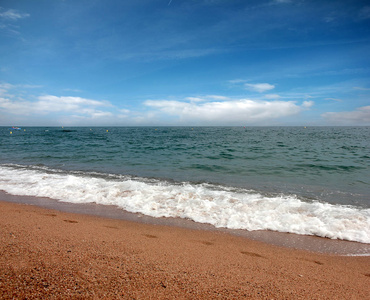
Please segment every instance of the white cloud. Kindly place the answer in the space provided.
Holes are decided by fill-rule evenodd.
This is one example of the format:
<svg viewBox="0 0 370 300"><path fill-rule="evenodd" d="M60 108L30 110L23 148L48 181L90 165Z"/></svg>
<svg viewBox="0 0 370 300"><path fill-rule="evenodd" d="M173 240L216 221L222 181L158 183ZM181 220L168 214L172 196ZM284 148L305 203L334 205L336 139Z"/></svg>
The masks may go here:
<svg viewBox="0 0 370 300"><path fill-rule="evenodd" d="M192 102L201 102L205 101L205 99L198 97L187 97L184 99Z"/></svg>
<svg viewBox="0 0 370 300"><path fill-rule="evenodd" d="M302 103L302 107L307 108L309 108L313 106L314 104L314 102L312 101L305 101Z"/></svg>
<svg viewBox="0 0 370 300"><path fill-rule="evenodd" d="M126 109L119 109L119 111L123 114L129 114L130 112L130 110Z"/></svg>
<svg viewBox="0 0 370 300"><path fill-rule="evenodd" d="M160 112L172 117L176 117L180 123L187 124L227 125L254 124L267 124L273 120L298 114L313 104L306 102L301 106L292 101L260 101L244 99L219 102L209 102L203 103L162 100L147 100L144 104L149 107L156 109Z"/></svg>
<svg viewBox="0 0 370 300"><path fill-rule="evenodd" d="M79 97L59 97L51 95L45 95L37 98L39 100L33 101L28 101L21 99L14 100L9 97L4 97L0 98L0 110L5 110L8 114L19 115L43 114L54 113L67 113L72 112L76 114L88 115L94 117L103 115L105 113L95 109L98 107L109 107L111 106L110 102L87 99Z"/></svg>
<svg viewBox="0 0 370 300"><path fill-rule="evenodd" d="M14 101L13 101L7 97L1 97L0 100L0 110L4 110L7 114L22 115L28 115L29 113L29 103L26 102L22 100Z"/></svg>
<svg viewBox="0 0 370 300"><path fill-rule="evenodd" d="M1 125L10 125L6 123L16 123L24 126L29 124L54 125L58 124L71 125L129 125L241 125L245 124L256 125L266 125L286 123L287 118L298 114L308 109L313 105L312 101L304 101L300 105L295 101L282 101L277 98L272 101L266 100L234 99L220 95L207 95L196 97L189 97L179 100L148 100L143 102L143 106L133 110L113 106L110 102L80 97L45 95L36 97L26 93L23 85L14 85L2 83L0 87L4 92L0 95L0 119Z"/></svg>
<svg viewBox="0 0 370 300"><path fill-rule="evenodd" d="M242 79L236 79L232 80L227 81L232 84L237 84L246 82L246 80Z"/></svg>
<svg viewBox="0 0 370 300"><path fill-rule="evenodd" d="M112 111L113 106L110 102L79 97L47 95L37 97L27 94L27 89L41 87L36 85L14 85L7 83L0 83L0 122L2 126L8 123L36 124L49 125L61 124L78 125L93 124L97 122L101 124L105 123L109 124L114 123L116 113ZM121 110L117 109L117 113L123 113L128 117L130 110ZM19 95L29 98L26 100Z"/></svg>
<svg viewBox="0 0 370 300"><path fill-rule="evenodd" d="M73 112L83 111L85 106L89 107L104 106L112 106L108 102L104 101L100 101L82 98L80 97L59 97L51 95L46 95L44 96L40 96L38 101L33 105L35 110L41 112L46 111L44 112L61 111L75 111Z"/></svg>
<svg viewBox="0 0 370 300"><path fill-rule="evenodd" d="M109 117L111 117L114 115L110 112L102 111L91 111L91 113L90 114L93 119L97 119Z"/></svg>
<svg viewBox="0 0 370 300"><path fill-rule="evenodd" d="M3 82L5 83L0 83L0 88L6 89L10 89L14 87L14 85L7 83Z"/></svg>
<svg viewBox="0 0 370 300"><path fill-rule="evenodd" d="M322 117L326 119L329 123L337 125L370 125L370 106L365 106L363 107L357 108L357 109L353 111L335 112L329 112L322 114Z"/></svg>
<svg viewBox="0 0 370 300"><path fill-rule="evenodd" d="M358 87L353 87L353 89L364 91L370 91L370 88Z"/></svg>
<svg viewBox="0 0 370 300"><path fill-rule="evenodd" d="M202 102L210 100L226 101L231 99L228 97L223 96L219 95L205 95L207 96L197 97L187 97L184 99L193 102Z"/></svg>
<svg viewBox="0 0 370 300"><path fill-rule="evenodd" d="M31 85L27 84L23 85L14 85L4 82L2 83L0 83L0 96L5 96L8 92L9 90L14 89L33 89L40 88L43 86L39 85ZM8 97L12 97L15 95L8 95Z"/></svg>
<svg viewBox="0 0 370 300"><path fill-rule="evenodd" d="M2 12L0 12L0 18L6 19L9 20L16 20L24 18L31 16L30 15L26 13L21 13L16 10L12 9L9 9L9 10Z"/></svg>
<svg viewBox="0 0 370 300"><path fill-rule="evenodd" d="M277 99L281 98L281 96L277 94L266 94L265 97L267 99Z"/></svg>
<svg viewBox="0 0 370 300"><path fill-rule="evenodd" d="M268 83L263 83L251 84L245 83L244 86L247 90L255 91L261 93L265 92L269 90L271 90L275 88L275 86Z"/></svg>
<svg viewBox="0 0 370 300"><path fill-rule="evenodd" d="M9 9L5 11L2 10L4 9L0 7L0 32L14 37L18 37L20 36L20 32L18 30L19 26L15 25L14 21L15 22L19 20L30 16L30 15L26 13L22 13L18 11L13 9Z"/></svg>
<svg viewBox="0 0 370 300"><path fill-rule="evenodd" d="M267 83L248 83L249 80L240 79L236 79L234 80L229 80L228 82L233 86L241 86L250 91L261 93L271 90L275 88L275 85L274 85Z"/></svg>
<svg viewBox="0 0 370 300"><path fill-rule="evenodd" d="M219 95L207 95L206 98L214 100L225 101L230 100L230 98L228 97L223 96Z"/></svg>

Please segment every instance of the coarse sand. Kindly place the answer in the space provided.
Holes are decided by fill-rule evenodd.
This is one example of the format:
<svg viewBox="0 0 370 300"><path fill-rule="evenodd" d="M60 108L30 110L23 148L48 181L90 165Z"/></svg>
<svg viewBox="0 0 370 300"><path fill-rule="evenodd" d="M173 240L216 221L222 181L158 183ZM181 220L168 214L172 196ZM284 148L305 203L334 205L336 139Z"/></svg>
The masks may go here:
<svg viewBox="0 0 370 300"><path fill-rule="evenodd" d="M0 299L7 299L274 299L370 299L370 256L351 257L322 254L280 247L216 231L205 231L111 219L93 216L62 212L30 205L5 202L0 201Z"/></svg>

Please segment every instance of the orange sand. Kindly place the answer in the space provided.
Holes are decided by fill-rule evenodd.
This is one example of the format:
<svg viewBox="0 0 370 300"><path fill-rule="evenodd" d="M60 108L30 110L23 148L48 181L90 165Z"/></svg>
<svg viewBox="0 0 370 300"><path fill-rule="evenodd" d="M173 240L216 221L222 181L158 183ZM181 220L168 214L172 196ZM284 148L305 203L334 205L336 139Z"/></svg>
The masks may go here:
<svg viewBox="0 0 370 300"><path fill-rule="evenodd" d="M53 299L79 298L86 299L218 299L370 299L370 257L350 257L326 255L274 246L219 232L193 230L174 227L144 224L62 212L29 205L0 202L0 299L44 298Z"/></svg>

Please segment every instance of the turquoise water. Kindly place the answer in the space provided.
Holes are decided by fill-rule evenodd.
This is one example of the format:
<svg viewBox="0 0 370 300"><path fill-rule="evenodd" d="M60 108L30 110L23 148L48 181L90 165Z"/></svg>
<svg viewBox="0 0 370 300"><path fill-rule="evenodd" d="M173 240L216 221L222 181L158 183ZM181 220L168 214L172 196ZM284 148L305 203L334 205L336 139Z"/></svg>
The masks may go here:
<svg viewBox="0 0 370 300"><path fill-rule="evenodd" d="M296 207L295 200L305 204L328 204L332 208L343 208L348 205L364 214L364 226L365 235L370 233L369 213L370 203L370 127L192 127L146 127L82 128L30 127L10 132L10 128L0 128L0 163L1 189L13 194L46 195L52 196L51 184L61 201L71 201L72 196L67 193L76 190L75 198L87 195L85 201L106 204L122 205L124 209L143 212L130 206L134 202L141 207L151 204L144 212L156 216L174 215L220 226L252 229L265 229L262 223L250 228L241 224L248 215L240 216L241 220L235 221L231 211L228 216L228 221L222 222L227 205L219 204L219 197L245 204L249 201L277 201ZM272 225L266 229L292 232L292 223L285 228ZM201 217L207 204L214 210L212 216ZM135 182L135 187L118 186L128 182ZM98 199L93 198L103 190L105 194ZM187 197L192 199L184 204L178 204ZM215 222L211 220L214 214L219 216ZM306 211L311 213L314 209L310 206ZM186 186L195 191L182 190ZM230 204L237 212L241 204L235 207ZM262 214L267 218L270 210ZM263 205L254 211L261 212ZM316 232L306 234L324 235ZM190 209L195 216L188 212L183 212ZM167 190L157 190L165 186ZM113 189L116 194L110 194Z"/></svg>

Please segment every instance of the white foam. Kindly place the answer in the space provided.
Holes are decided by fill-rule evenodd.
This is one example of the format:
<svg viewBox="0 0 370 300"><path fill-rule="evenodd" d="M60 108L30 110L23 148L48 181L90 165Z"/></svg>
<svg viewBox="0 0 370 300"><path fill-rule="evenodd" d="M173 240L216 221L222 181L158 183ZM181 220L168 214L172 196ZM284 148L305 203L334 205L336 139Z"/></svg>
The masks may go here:
<svg viewBox="0 0 370 300"><path fill-rule="evenodd" d="M115 205L130 212L140 213L155 217L174 217L187 218L202 223L208 223L218 227L234 229L259 230L268 230L326 237L333 239L339 239L370 243L370 209L361 209L353 207L316 202L307 203L294 196L285 195L270 197L246 190L233 191L232 189L218 188L205 184L196 185L187 183L179 184L172 184L165 182L144 180L115 176L92 176L87 173L65 173L44 168L34 169L18 166L0 166L0 189L12 194L48 197L71 203L94 203L106 205Z"/></svg>

